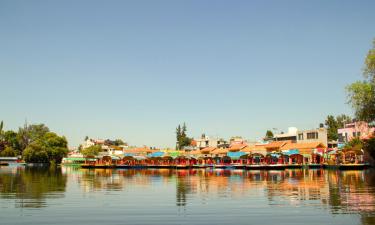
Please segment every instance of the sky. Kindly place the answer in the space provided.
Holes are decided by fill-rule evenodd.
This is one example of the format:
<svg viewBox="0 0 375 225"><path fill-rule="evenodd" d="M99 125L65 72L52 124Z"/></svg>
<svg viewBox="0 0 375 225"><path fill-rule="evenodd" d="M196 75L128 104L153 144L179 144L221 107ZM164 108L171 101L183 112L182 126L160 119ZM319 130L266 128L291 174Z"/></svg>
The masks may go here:
<svg viewBox="0 0 375 225"><path fill-rule="evenodd" d="M345 86L362 78L364 59L375 37L375 1L322 1L272 1L268 0L250 1L193 0L189 1L177 0L98 1L90 0L40 1L0 0L0 120L4 121L6 129L17 129L25 123L43 123L59 134L67 136L70 146L76 146L87 136L94 138L121 138L131 145L165 147L175 147L175 129L178 124L186 123L189 136L198 137L203 133L212 137L242 136L247 139L256 140L265 135L266 130L285 131L292 126L302 129L316 128L324 121L327 115L353 114L346 97Z"/></svg>

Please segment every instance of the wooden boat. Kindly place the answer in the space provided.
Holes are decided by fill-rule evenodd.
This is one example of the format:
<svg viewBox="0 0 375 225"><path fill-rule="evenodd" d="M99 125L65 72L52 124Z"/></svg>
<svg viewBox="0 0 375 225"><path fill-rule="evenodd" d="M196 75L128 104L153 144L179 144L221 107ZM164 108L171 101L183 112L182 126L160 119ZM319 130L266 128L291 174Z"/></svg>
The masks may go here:
<svg viewBox="0 0 375 225"><path fill-rule="evenodd" d="M204 164L197 164L193 165L193 168L208 168L208 165Z"/></svg>
<svg viewBox="0 0 375 225"><path fill-rule="evenodd" d="M124 165L119 164L121 165L116 165L116 168L121 169L128 169L132 168L132 166L123 164Z"/></svg>
<svg viewBox="0 0 375 225"><path fill-rule="evenodd" d="M214 164L214 169L223 169L227 166L226 165L220 164L216 164L215 166Z"/></svg>
<svg viewBox="0 0 375 225"><path fill-rule="evenodd" d="M258 170L265 169L266 165L258 164L255 164L251 165L247 165L244 167L248 170Z"/></svg>
<svg viewBox="0 0 375 225"><path fill-rule="evenodd" d="M176 165L175 168L178 169L188 169L191 167L188 165Z"/></svg>
<svg viewBox="0 0 375 225"><path fill-rule="evenodd" d="M331 169L348 170L361 170L366 169L370 167L370 164L366 163L360 163L356 164L352 163L354 164L335 164L331 165L327 164L324 164L324 168L327 169Z"/></svg>
<svg viewBox="0 0 375 225"><path fill-rule="evenodd" d="M269 164L271 165L266 165L265 168L267 170L283 170L287 168L285 164Z"/></svg>
<svg viewBox="0 0 375 225"><path fill-rule="evenodd" d="M307 167L309 168L313 168L311 169L316 168L323 168L323 165L321 164L308 164Z"/></svg>
<svg viewBox="0 0 375 225"><path fill-rule="evenodd" d="M290 169L300 169L304 166L301 164L287 164L286 163L285 168Z"/></svg>
<svg viewBox="0 0 375 225"><path fill-rule="evenodd" d="M362 164L340 164L338 169L343 170L361 170L366 169L370 167L370 164L364 163L360 163Z"/></svg>
<svg viewBox="0 0 375 225"><path fill-rule="evenodd" d="M235 169L244 169L245 167L245 165L243 164L231 164L231 166Z"/></svg>

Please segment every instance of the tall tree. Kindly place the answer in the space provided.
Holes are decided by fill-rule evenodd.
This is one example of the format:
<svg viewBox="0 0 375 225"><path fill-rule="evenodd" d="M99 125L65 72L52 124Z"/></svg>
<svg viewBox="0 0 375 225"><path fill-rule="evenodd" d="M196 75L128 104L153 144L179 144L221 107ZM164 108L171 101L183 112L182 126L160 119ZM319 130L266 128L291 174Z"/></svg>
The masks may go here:
<svg viewBox="0 0 375 225"><path fill-rule="evenodd" d="M271 130L267 130L266 132L265 139L270 139L274 137L274 135L272 131Z"/></svg>
<svg viewBox="0 0 375 225"><path fill-rule="evenodd" d="M21 149L22 150L23 150L31 143L41 138L47 133L49 132L49 128L43 124L36 124L28 125L26 122L23 128L20 127L18 133L18 139Z"/></svg>
<svg viewBox="0 0 375 225"><path fill-rule="evenodd" d="M375 38L373 41L373 47L369 50L365 60L365 64L363 72L364 80L355 82L346 87L347 92L349 101L348 102L352 107L355 111L356 118L369 122L375 121Z"/></svg>
<svg viewBox="0 0 375 225"><path fill-rule="evenodd" d="M185 123L182 124L184 125L178 125L178 127L176 129L176 149L180 150L184 148L185 147L190 145L192 140L191 138L187 137L187 127Z"/></svg>
<svg viewBox="0 0 375 225"><path fill-rule="evenodd" d="M336 118L332 115L328 115L326 121L325 119L325 124L327 128L327 134L328 140L332 141L333 140L337 140L338 138L338 124Z"/></svg>
<svg viewBox="0 0 375 225"><path fill-rule="evenodd" d="M179 150L180 148L180 142L182 131L181 127L179 124L178 127L176 129L176 149Z"/></svg>
<svg viewBox="0 0 375 225"><path fill-rule="evenodd" d="M334 140L335 142L338 138L338 129L343 128L347 123L351 123L352 121L351 117L347 115L343 114L335 117L332 115L328 115L325 121L325 124L327 128L327 132L328 140L332 141Z"/></svg>

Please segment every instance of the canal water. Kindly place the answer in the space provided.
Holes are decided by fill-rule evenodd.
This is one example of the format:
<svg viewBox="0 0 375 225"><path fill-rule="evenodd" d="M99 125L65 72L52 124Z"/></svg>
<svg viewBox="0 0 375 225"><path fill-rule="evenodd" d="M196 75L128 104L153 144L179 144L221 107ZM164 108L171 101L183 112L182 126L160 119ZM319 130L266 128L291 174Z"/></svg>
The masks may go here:
<svg viewBox="0 0 375 225"><path fill-rule="evenodd" d="M71 167L51 169L12 167L1 167L0 172L0 225L25 224L31 225L76 224L104 225L121 224L208 224L212 225L225 224L241 225L246 224L276 225L281 224L320 224L349 224L375 224L375 171L297 170L267 171L217 170L208 169L196 170L178 170L158 169L136 170L88 170Z"/></svg>

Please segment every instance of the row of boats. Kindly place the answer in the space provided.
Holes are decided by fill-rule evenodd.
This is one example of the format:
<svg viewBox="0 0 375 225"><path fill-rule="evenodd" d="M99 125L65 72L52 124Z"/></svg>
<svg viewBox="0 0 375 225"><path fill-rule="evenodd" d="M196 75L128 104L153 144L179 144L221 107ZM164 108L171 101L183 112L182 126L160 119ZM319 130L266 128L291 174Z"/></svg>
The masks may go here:
<svg viewBox="0 0 375 225"><path fill-rule="evenodd" d="M122 159L114 159L109 156L105 156L99 159L95 158L85 158L84 161L75 161L81 168L93 169L96 168L111 168L128 169L135 168L139 169L146 168L155 168L178 169L210 168L217 169L233 169L256 170L280 170L287 169L310 168L343 169L341 170L350 169L365 169L370 167L370 164L363 162L333 163L335 164L326 162L312 163L304 163L300 161L296 161L290 160L286 162L279 160L270 160L266 161L250 159L241 159L233 160L229 158L220 158L214 159L210 157L199 159L180 157L175 159L166 157L154 159L136 159L132 157L125 157ZM68 162L73 163L73 160Z"/></svg>
<svg viewBox="0 0 375 225"><path fill-rule="evenodd" d="M318 164L310 164L306 165L296 164L280 164L264 165L260 164L252 165L230 164L210 164L204 165L200 164L190 165L121 165L99 164L93 165L87 164L83 164L80 168L93 169L98 168L107 169L111 168L126 169L140 169L144 168L173 169L192 169L196 168L203 169L201 168L224 169L235 169L258 170L279 170L290 169L313 168L338 169L343 170L366 169L371 166L368 164L342 164L338 165Z"/></svg>

